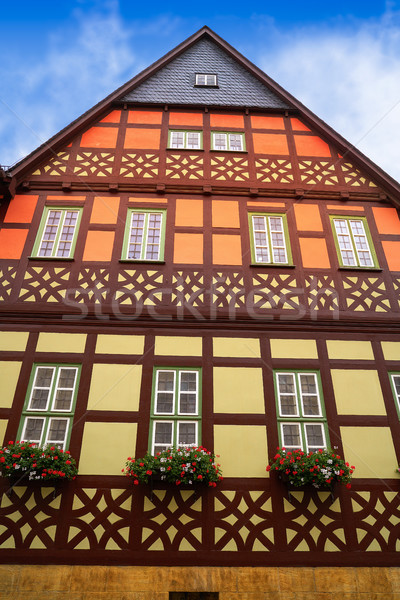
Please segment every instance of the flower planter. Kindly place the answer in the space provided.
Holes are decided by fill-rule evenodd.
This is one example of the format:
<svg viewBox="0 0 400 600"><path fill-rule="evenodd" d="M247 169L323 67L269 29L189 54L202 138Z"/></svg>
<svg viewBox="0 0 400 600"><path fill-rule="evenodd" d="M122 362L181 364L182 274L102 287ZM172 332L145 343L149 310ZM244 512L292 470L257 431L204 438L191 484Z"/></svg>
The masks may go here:
<svg viewBox="0 0 400 600"><path fill-rule="evenodd" d="M286 473L279 473L278 476L279 480L284 484L287 490L289 502L291 498L293 492L301 491L306 493L317 492L329 492L333 503L335 499L336 481L328 485L321 485L317 487L312 484L308 484L297 486L290 482L289 477Z"/></svg>

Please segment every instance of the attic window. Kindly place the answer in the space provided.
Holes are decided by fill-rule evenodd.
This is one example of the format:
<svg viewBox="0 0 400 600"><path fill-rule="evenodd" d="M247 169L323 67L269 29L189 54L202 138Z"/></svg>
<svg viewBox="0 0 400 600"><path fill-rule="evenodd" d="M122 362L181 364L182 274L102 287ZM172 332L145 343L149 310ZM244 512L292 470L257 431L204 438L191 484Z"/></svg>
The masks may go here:
<svg viewBox="0 0 400 600"><path fill-rule="evenodd" d="M217 75L215 74L198 73L196 76L195 86L206 87L217 87Z"/></svg>

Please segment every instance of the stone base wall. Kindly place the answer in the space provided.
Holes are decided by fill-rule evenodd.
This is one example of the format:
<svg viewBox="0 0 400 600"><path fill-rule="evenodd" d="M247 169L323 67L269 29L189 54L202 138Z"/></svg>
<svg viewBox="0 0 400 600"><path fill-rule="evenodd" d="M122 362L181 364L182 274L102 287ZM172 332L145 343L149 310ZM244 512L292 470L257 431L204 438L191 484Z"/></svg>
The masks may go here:
<svg viewBox="0 0 400 600"><path fill-rule="evenodd" d="M219 592L219 600L400 600L400 568L390 567L318 567L314 568L304 567L236 567L139 567L97 566L33 566L5 565L0 567L0 600L109 600L169 600L169 592ZM194 594L192 600L198 600Z"/></svg>

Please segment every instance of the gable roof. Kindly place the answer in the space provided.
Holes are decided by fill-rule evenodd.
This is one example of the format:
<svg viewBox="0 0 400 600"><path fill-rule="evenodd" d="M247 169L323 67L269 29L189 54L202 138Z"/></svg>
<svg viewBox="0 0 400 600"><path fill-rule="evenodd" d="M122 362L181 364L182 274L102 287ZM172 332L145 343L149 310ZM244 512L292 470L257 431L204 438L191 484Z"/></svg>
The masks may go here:
<svg viewBox="0 0 400 600"><path fill-rule="evenodd" d="M270 106L261 106L257 108L281 110L287 106L290 111L297 114L319 134L337 147L340 153L364 171L387 192L394 203L400 207L400 184L358 150L288 92L205 25L201 29L97 104L8 170L10 178L10 193L23 180L24 176L40 163L52 156L61 146L66 144L104 114L106 110L122 102L150 103L149 94L151 89L156 90L165 73L170 72L170 67L174 60L184 55L181 64L189 65L189 59L197 64L197 56L207 48L215 60L221 61L220 65L230 65L231 73L240 73L241 81L251 82L248 98L253 98L253 93L260 82L262 90L260 102L270 103ZM236 98L239 103L239 89ZM210 42L214 43L211 52ZM178 104L178 100L169 103ZM204 106L210 103L200 102ZM175 87L173 93L176 99ZM271 105L276 102L276 106Z"/></svg>
<svg viewBox="0 0 400 600"><path fill-rule="evenodd" d="M125 102L152 103L160 103L177 105L188 104L197 104L209 106L231 106L250 107L270 109L287 109L291 106L266 86L250 72L219 47L214 40L209 37L203 37L183 53L173 59L154 75L136 87L120 99ZM195 73L204 73L217 74L218 87L195 87Z"/></svg>

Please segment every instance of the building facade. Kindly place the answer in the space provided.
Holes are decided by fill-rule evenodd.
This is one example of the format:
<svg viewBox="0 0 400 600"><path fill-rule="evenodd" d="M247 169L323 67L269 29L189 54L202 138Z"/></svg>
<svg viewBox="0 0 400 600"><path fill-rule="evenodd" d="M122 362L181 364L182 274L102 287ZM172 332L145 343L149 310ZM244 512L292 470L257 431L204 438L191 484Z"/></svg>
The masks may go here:
<svg viewBox="0 0 400 600"><path fill-rule="evenodd" d="M0 219L0 380L0 440L26 439L63 445L79 460L78 479L55 488L29 483L12 487L1 477L0 540L4 595L50 598L187 598L291 598L373 597L393 599L399 595L400 506L398 465L400 460L400 256L399 185L206 26L77 120L6 173L2 172ZM218 453L225 479L216 487L202 490L134 486L121 472L127 458L185 442L200 444ZM333 448L356 467L351 489L294 491L290 495L282 482L265 468L277 447Z"/></svg>

